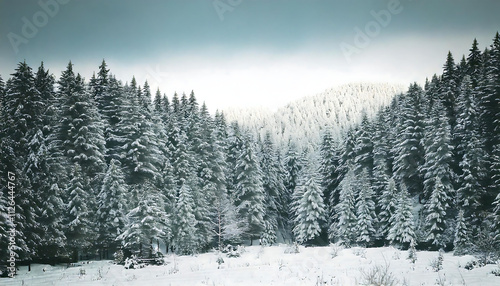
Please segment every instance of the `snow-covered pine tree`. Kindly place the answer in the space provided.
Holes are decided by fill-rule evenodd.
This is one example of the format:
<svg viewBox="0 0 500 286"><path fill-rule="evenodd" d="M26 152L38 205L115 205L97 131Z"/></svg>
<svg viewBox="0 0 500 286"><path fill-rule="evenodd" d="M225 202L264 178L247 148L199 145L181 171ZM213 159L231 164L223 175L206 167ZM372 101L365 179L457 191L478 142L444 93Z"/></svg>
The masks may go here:
<svg viewBox="0 0 500 286"><path fill-rule="evenodd" d="M459 178L460 185L457 194L459 203L464 213L464 217L472 232L468 235L473 235L477 230L483 220L482 215L482 201L487 192L485 186L487 173L487 155L484 146L484 141L480 136L480 130L477 105L475 93L473 90L470 76L465 76L458 99L457 127L455 134L459 139L458 151L461 158L459 165L462 172Z"/></svg>
<svg viewBox="0 0 500 286"><path fill-rule="evenodd" d="M96 197L100 189L106 166L105 157L105 141L103 135L103 124L92 97L88 92L80 75L75 75L71 61L63 72L59 80L58 96L61 101L61 113L62 119L58 127L59 142L61 142L61 148L69 163L68 168L73 177L68 184L66 194L70 194L67 200L68 210L73 216L68 218L68 222L74 226L67 234L68 240L72 237L77 237L79 242L72 243L71 248L88 251L95 238L95 212L89 211L95 209ZM84 221L80 222L79 217L85 217ZM85 206L79 207L80 203ZM79 211L84 212L79 215ZM85 226L80 227L80 223Z"/></svg>
<svg viewBox="0 0 500 286"><path fill-rule="evenodd" d="M37 217L40 213L40 202L36 197L30 179L25 171L27 159L31 156L30 162L34 162L36 155L30 145L34 140L41 141L39 132L43 125L40 109L36 106L44 104L39 91L35 88L35 80L32 70L25 62L20 62L11 77L7 82L4 96L2 100L2 128L0 132L2 136L1 144L2 154L1 162L3 167L4 175L0 179L1 186L7 186L7 171L16 174L15 218L16 228L16 240L18 259L33 260L40 238L40 226L37 222Z"/></svg>
<svg viewBox="0 0 500 286"><path fill-rule="evenodd" d="M386 238L391 227L398 204L400 199L399 192L396 185L394 178L390 178L387 183L378 201L380 211L378 215L379 223L379 228L378 233L381 237Z"/></svg>
<svg viewBox="0 0 500 286"><path fill-rule="evenodd" d="M65 192L67 195L67 213L64 222L68 227L65 231L68 243L68 247L73 251L73 259L82 259L77 256L79 255L88 254L93 245L93 242L97 239L96 222L93 209L95 205L95 198L88 190L90 189L87 177L82 175L83 173L81 166L78 164L73 164L70 177L71 179L68 183Z"/></svg>
<svg viewBox="0 0 500 286"><path fill-rule="evenodd" d="M478 43L476 39L474 39L471 49L469 50L469 54L467 58L467 72L466 74L470 77L472 89L475 90L479 86L483 72L483 60L481 52L478 47Z"/></svg>
<svg viewBox="0 0 500 286"><path fill-rule="evenodd" d="M486 126L487 130L494 132L489 134L491 149L491 153L490 157L491 163L491 183L489 187L488 193L483 200L491 202L494 198L498 198L500 194L500 113L500 35L497 31L492 43L486 67L485 88L487 96L486 100L487 104L486 110L488 115L492 117ZM493 125L488 125L491 121ZM486 144L486 147L488 151L488 144ZM488 143L488 136L486 142ZM491 207L487 205L484 207Z"/></svg>
<svg viewBox="0 0 500 286"><path fill-rule="evenodd" d="M492 213L490 214L490 218L492 222L493 229L493 233L492 234L497 245L500 245L500 192L493 203L494 208L493 209Z"/></svg>
<svg viewBox="0 0 500 286"><path fill-rule="evenodd" d="M100 104L98 101L100 107L99 111L102 115L104 126L104 132L106 143L106 158L109 165L111 159L114 159L122 161L124 156L123 151L124 139L127 135L123 129L122 121L126 117L130 116L129 112L130 108L130 103L125 96L122 84L115 77L111 76L109 77L103 97L100 97Z"/></svg>
<svg viewBox="0 0 500 286"><path fill-rule="evenodd" d="M239 208L240 216L246 218L247 228L246 238L251 240L260 237L264 227L265 201L265 193L262 180L262 172L260 168L256 154L254 144L248 135L243 138L243 143L242 148L238 155L235 170L235 182L234 199L237 207Z"/></svg>
<svg viewBox="0 0 500 286"><path fill-rule="evenodd" d="M147 182L143 185L134 185L135 190L133 192L139 194L137 205L128 212L127 217L128 224L125 226L125 230L117 239L122 242L123 247L130 250L133 254L137 254L141 257L150 257L158 250L153 247L159 244L159 241L168 240L172 235L172 231L169 226L171 225L171 219L170 215L166 213L164 203L165 199L161 192L151 182Z"/></svg>
<svg viewBox="0 0 500 286"><path fill-rule="evenodd" d="M422 175L419 170L423 163L424 155L424 149L422 145L422 139L424 134L423 105L423 90L415 83L410 86L408 91L404 96L400 112L398 124L396 131L397 136L393 147L391 151L395 156L393 164L393 171L396 181L404 183L407 187L410 194L420 194L422 189L423 180Z"/></svg>
<svg viewBox="0 0 500 286"><path fill-rule="evenodd" d="M340 199L335 209L336 213L335 218L329 228L329 236L330 240L339 242L347 246L349 246L356 241L356 226L357 220L355 212L355 203L357 194L355 188L355 176L353 168L349 168L347 173L337 188L339 188Z"/></svg>
<svg viewBox="0 0 500 286"><path fill-rule="evenodd" d="M355 207L356 207L356 215L357 219L356 228L356 242L363 246L367 246L373 241L375 234L375 226L377 222L375 210L375 204L373 200L374 193L371 186L369 177L367 169L363 169L357 177L356 187L358 188L358 194Z"/></svg>
<svg viewBox="0 0 500 286"><path fill-rule="evenodd" d="M264 217L265 224L264 231L261 238L261 244L270 245L276 242L278 229L278 225L282 227L286 224L283 218L279 216L279 210L285 207L280 205L283 201L279 199L287 192L284 183L284 179L281 175L280 170L280 164L277 157L271 137L271 133L266 133L264 140L261 144L260 159L260 166L263 176L262 176L265 200L266 211Z"/></svg>
<svg viewBox="0 0 500 286"><path fill-rule="evenodd" d="M361 174L365 169L368 174L369 180L371 180L374 163L373 160L373 148L372 135L373 131L372 125L368 118L366 113L362 115L362 120L360 125L357 129L354 136L355 137L354 154L355 155L354 160L355 174Z"/></svg>
<svg viewBox="0 0 500 286"><path fill-rule="evenodd" d="M195 211L195 203L192 196L192 191L188 182L184 182L180 188L176 204L176 208L174 224L174 235L173 240L176 253L181 254L193 254L198 252L200 245L197 243L199 239L196 236L196 229L197 221L194 213Z"/></svg>
<svg viewBox="0 0 500 286"><path fill-rule="evenodd" d="M414 220L412 212L412 206L408 191L405 185L401 184L399 193L398 194L398 202L391 224L387 237L391 244L402 247L407 247L416 239L414 227Z"/></svg>
<svg viewBox="0 0 500 286"><path fill-rule="evenodd" d="M118 160L112 159L104 178L102 187L97 199L97 218L99 230L99 235L98 242L102 247L111 251L115 251L119 245L116 238L125 231L125 225L127 225L126 215L129 209L128 202L126 197L128 191L120 164Z"/></svg>
<svg viewBox="0 0 500 286"><path fill-rule="evenodd" d="M439 93L441 105L444 107L445 113L446 118L448 118L448 122L452 129L455 127L456 119L455 111L456 109L456 96L458 95L459 85L460 80L456 65L452 54L448 51L446 62L444 66L443 74L441 78L441 82L439 88Z"/></svg>
<svg viewBox="0 0 500 286"><path fill-rule="evenodd" d="M440 102L435 102L432 108L430 116L426 123L425 135L423 140L424 144L425 157L425 161L421 169L424 179L424 198L428 200L435 189L436 177L442 183L448 197L455 197L453 191L453 187L456 177L452 168L453 160L453 148L451 136L451 130L446 116L445 111Z"/></svg>
<svg viewBox="0 0 500 286"><path fill-rule="evenodd" d="M427 236L426 240L428 241L438 249L444 247L450 238L445 237L444 233L448 225L447 218L450 206L449 205L449 200L448 191L439 177L435 177L433 186L434 186L430 199L426 204L426 212L425 228L427 231Z"/></svg>
<svg viewBox="0 0 500 286"><path fill-rule="evenodd" d="M213 127L213 122L208 111L207 107L203 104L202 108L200 109L193 91L192 91L189 97L186 109L186 120L187 124L186 129L188 154L192 155L190 159L192 164L194 175L197 178L193 187L193 198L195 202L195 217L198 222L197 227L197 234L199 246L206 249L213 240L213 232L212 223L210 219L210 206L214 201L216 189L222 185L216 186L210 181L214 179L212 172L212 166L214 169L221 168L215 164L222 162L224 158L213 158L222 154L213 154L211 138ZM222 170L217 170L217 175L221 180L225 182Z"/></svg>
<svg viewBox="0 0 500 286"><path fill-rule="evenodd" d="M295 217L295 213L293 209L298 202L298 198L302 196L302 194L297 194L297 186L300 180L300 176L305 164L305 160L298 151L295 144L290 140L287 152L285 156L284 164L285 170L285 185L287 192L289 195L289 204L287 217L292 230L294 225Z"/></svg>
<svg viewBox="0 0 500 286"><path fill-rule="evenodd" d="M150 103L145 99L143 94L149 91L144 92L135 84L135 80L133 79L130 86L124 88L125 97L128 103L123 113L119 128L124 136L122 143L122 165L128 184L134 189L138 189L133 185L143 185L147 183L155 185L159 177L158 170L161 168L162 156L157 143L158 141L156 136L151 111L149 107Z"/></svg>
<svg viewBox="0 0 500 286"><path fill-rule="evenodd" d="M327 211L330 217L333 215L335 206L338 204L339 199L339 195L336 191L340 181L339 167L341 160L340 148L336 142L334 142L330 129L327 127L324 132L320 152L321 159L320 168L321 181L324 192L325 205L327 206Z"/></svg>
<svg viewBox="0 0 500 286"><path fill-rule="evenodd" d="M303 243L315 239L321 234L322 226L326 220L326 208L323 197L323 192L316 178L314 173L310 174L306 174L301 184L297 186L298 192L303 195L300 197L295 210L296 215L295 218L295 226L293 231L298 242Z"/></svg>
<svg viewBox="0 0 500 286"><path fill-rule="evenodd" d="M456 219L455 235L453 243L454 247L454 255L462 255L466 254L471 251L470 246L471 248L471 236L469 228L467 227L466 220L464 216L464 211L460 210Z"/></svg>
<svg viewBox="0 0 500 286"><path fill-rule="evenodd" d="M62 155L57 147L56 136L57 119L55 115L59 107L56 101L54 87L54 78L44 67L42 63L35 75L35 87L40 95L40 101L32 107L32 111L38 118L35 125L29 130L28 157L24 164L24 172L30 180L30 184L37 193L36 201L39 206L36 220L39 230L32 230L33 234L37 231L38 243L34 252L37 258L43 261L52 262L58 257L65 255L64 248L66 244L62 221L65 214L65 207L63 201L63 195L59 181L64 181Z"/></svg>
<svg viewBox="0 0 500 286"><path fill-rule="evenodd" d="M376 197L380 197L386 188L390 177L391 177L389 161L390 161L390 134L389 130L390 126L388 120L391 112L387 108L380 111L377 117L373 127L374 128L372 141L373 143L373 171L372 186Z"/></svg>

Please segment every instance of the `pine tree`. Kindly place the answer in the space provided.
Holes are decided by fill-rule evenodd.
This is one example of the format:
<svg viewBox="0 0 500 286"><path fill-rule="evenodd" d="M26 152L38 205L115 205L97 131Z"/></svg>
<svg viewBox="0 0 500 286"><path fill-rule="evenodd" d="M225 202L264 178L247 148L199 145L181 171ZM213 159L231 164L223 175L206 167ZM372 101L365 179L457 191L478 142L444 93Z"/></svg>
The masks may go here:
<svg viewBox="0 0 500 286"><path fill-rule="evenodd" d="M324 193L325 205L327 206L328 212L331 215L333 212L334 208L338 203L339 199L339 195L336 191L338 186L340 182L340 178L339 169L341 159L340 148L335 143L331 134L330 130L327 128L324 133L320 151L321 159L320 169L320 173L322 178L322 186Z"/></svg>
<svg viewBox="0 0 500 286"><path fill-rule="evenodd" d="M391 176L390 157L391 157L389 139L390 134L389 129L390 126L387 121L390 114L388 110L381 110L374 125L373 140L373 171L372 186L376 197L380 197L387 187L387 184Z"/></svg>
<svg viewBox="0 0 500 286"><path fill-rule="evenodd" d="M198 223L195 217L195 204L191 194L192 191L187 183L186 183L181 186L176 205L176 217L174 225L174 243L177 253L182 254L193 254L197 252L199 248L196 236L196 224Z"/></svg>
<svg viewBox="0 0 500 286"><path fill-rule="evenodd" d="M378 216L379 220L379 232L382 237L387 237L389 231L400 199L399 192L396 186L394 178L390 178L379 200L380 212Z"/></svg>
<svg viewBox="0 0 500 286"><path fill-rule="evenodd" d="M263 176L262 176L265 199L266 212L264 216L265 225L263 235L260 242L266 245L270 245L276 242L278 227L279 226L284 229L286 222L284 218L279 215L280 210L284 210L285 206L281 205L283 202L280 198L287 192L284 183L284 179L281 175L280 170L280 165L276 156L273 143L271 140L271 135L268 131L265 136L264 140L261 145L260 166Z"/></svg>
<svg viewBox="0 0 500 286"><path fill-rule="evenodd" d="M482 73L483 73L482 69L483 65L482 56L481 52L478 47L478 43L476 39L474 39L471 49L469 50L469 54L467 58L467 65L468 69L466 74L470 76L471 80L472 89L474 90L479 86L481 79Z"/></svg>
<svg viewBox="0 0 500 286"><path fill-rule="evenodd" d="M423 105L423 90L416 84L412 84L409 89L408 93L404 97L400 113L400 120L396 134L399 134L396 139L392 152L395 157L393 165L393 172L396 180L405 184L411 194L419 194L422 189L423 178L419 170L423 163L424 151L422 144L421 144L424 133L423 128L424 124L422 107Z"/></svg>
<svg viewBox="0 0 500 286"><path fill-rule="evenodd" d="M348 246L355 242L356 238L356 226L357 220L355 210L356 190L354 189L355 181L355 175L351 167L339 185L339 189L340 199L339 203L336 207L336 216L331 225L329 231L329 238L332 240L336 240L343 244Z"/></svg>
<svg viewBox="0 0 500 286"><path fill-rule="evenodd" d="M82 176L82 170L79 164L74 164L71 173L71 179L67 186L65 192L68 196L67 211L67 215L65 218L65 222L68 226L66 234L68 245L73 251L73 256L83 252L84 253L88 251L92 248L92 244L97 237L95 226L95 221L93 217L93 207L95 204L94 198L87 190L88 182L88 178Z"/></svg>
<svg viewBox="0 0 500 286"><path fill-rule="evenodd" d="M398 196L398 202L396 210L393 218L391 222L391 226L388 233L387 238L392 244L398 245L403 247L414 242L416 237L415 235L411 201L406 187L404 184L402 184Z"/></svg>
<svg viewBox="0 0 500 286"><path fill-rule="evenodd" d="M116 238L124 232L125 225L127 224L126 215L129 207L126 199L127 191L125 180L119 161L112 159L104 178L102 187L97 199L97 213L99 232L98 242L106 248L113 250L117 247L117 243Z"/></svg>
<svg viewBox="0 0 500 286"><path fill-rule="evenodd" d="M454 255L463 255L467 253L470 249L471 243L470 238L471 236L468 229L464 215L464 211L460 210L457 217L454 241L453 240L454 250Z"/></svg>
<svg viewBox="0 0 500 286"><path fill-rule="evenodd" d="M238 156L235 171L235 179L236 177L234 196L235 202L240 211L240 216L246 218L247 228L248 232L246 237L252 240L254 237L259 237L263 230L264 224L264 218L265 210L264 206L265 200L264 189L262 181L262 173L255 152L254 146L250 138L246 137L243 142L243 146Z"/></svg>
<svg viewBox="0 0 500 286"><path fill-rule="evenodd" d="M298 242L303 243L314 239L320 235L321 231L321 226L326 219L326 207L323 198L323 192L321 189L319 184L314 177L314 175L310 175L310 177L305 179L304 184L297 187L302 195L295 211L296 212L295 225L293 231Z"/></svg>
<svg viewBox="0 0 500 286"><path fill-rule="evenodd" d="M356 139L353 151L355 155L354 161L356 174L362 174L363 170L367 170L369 178L371 178L374 164L373 159L373 145L371 135L372 131L372 127L370 122L369 122L367 114L363 114L361 124L354 135Z"/></svg>
<svg viewBox="0 0 500 286"><path fill-rule="evenodd" d="M458 152L461 157L459 165L462 172L459 179L460 186L457 192L459 202L464 211L464 215L473 232L478 228L481 222L482 202L486 194L486 190L485 186L487 173L486 167L487 163L486 159L487 155L484 148L484 141L480 136L480 130L478 114L478 109L476 101L475 93L472 88L472 83L469 76L466 76L463 81L461 91L458 102L460 112L457 117L457 127L455 133L461 143L458 146Z"/></svg>
<svg viewBox="0 0 500 286"><path fill-rule="evenodd" d="M38 231L38 243L35 251L37 258L51 263L57 257L64 256L66 240L63 229L63 220L65 209L60 181L64 181L62 155L57 147L56 114L59 107L56 101L53 76L44 67L42 62L34 78L35 87L40 95L40 101L34 106L32 111L39 119L36 125L30 130L28 146L29 154L24 166L24 172L30 180L30 184L37 193L38 212L36 218L37 225L42 226L32 232Z"/></svg>
<svg viewBox="0 0 500 286"><path fill-rule="evenodd" d="M373 191L369 181L368 172L366 169L363 169L358 177L356 185L358 189L358 195L355 207L356 207L357 224L356 225L357 238L357 242L363 245L368 245L373 240L375 233L376 217L375 208L375 204L373 200Z"/></svg>
<svg viewBox="0 0 500 286"><path fill-rule="evenodd" d="M452 192L455 179L455 175L452 168L453 160L453 146L451 140L451 131L442 106L439 102L436 102L432 108L430 117L427 121L425 135L423 140L425 153L425 161L421 169L424 176L424 196L427 200L431 195L435 188L436 178L443 184L448 196L454 195Z"/></svg>
<svg viewBox="0 0 500 286"><path fill-rule="evenodd" d="M449 203L448 205L449 198L447 194L448 192L439 177L435 177L434 189L429 200L426 205L426 218L425 223L427 232L428 232L426 240L430 242L437 248L444 247L447 242L447 238L443 235L448 225L447 220L447 214L449 210Z"/></svg>
<svg viewBox="0 0 500 286"><path fill-rule="evenodd" d="M134 185L134 193L138 194L137 205L128 212L127 217L128 224L125 226L125 230L117 239L122 242L122 246L141 257L150 257L156 252L153 247L159 240L168 240L172 235L172 231L169 227L171 218L165 211L164 203L165 199L161 192L155 186L148 182L143 185Z"/></svg>
<svg viewBox="0 0 500 286"><path fill-rule="evenodd" d="M122 166L129 185L134 189L134 185L151 184L155 184L159 177L158 171L161 167L162 156L157 143L157 138L154 132L154 124L148 102L144 97L141 89L132 84L124 89L125 97L128 101L127 110L125 110L119 127L124 137L121 145L122 155Z"/></svg>
<svg viewBox="0 0 500 286"><path fill-rule="evenodd" d="M5 94L2 100L2 128L1 132L2 136L1 144L2 154L1 163L5 175L9 171L16 174L15 220L16 226L16 245L19 247L17 253L20 259L29 260L33 259L39 242L41 229L37 222L40 211L40 203L36 198L30 179L26 173L28 157L34 161L33 148L30 148L30 143L34 144L33 139L40 141L38 130L43 126L41 121L42 117L38 105L44 104L40 93L35 86L35 80L32 70L26 63L26 61L18 64L16 71L8 81L5 88ZM0 180L3 186L8 185L4 175Z"/></svg>
<svg viewBox="0 0 500 286"><path fill-rule="evenodd" d="M285 157L285 167L287 171L286 186L290 193L295 190L299 177L300 172L304 166L304 160L301 156L296 148L295 144L291 143L290 142L287 153Z"/></svg>
<svg viewBox="0 0 500 286"><path fill-rule="evenodd" d="M60 78L59 83L58 96L61 101L61 111L62 119L58 127L58 138L64 155L67 159L69 171L73 175L66 188L69 195L67 199L68 211L72 215L66 219L71 226L66 235L75 253L77 249L89 251L92 243L95 239L95 213L89 210L95 209L96 197L99 191L106 166L105 157L105 144L102 121L93 99L87 91L80 75L74 75L73 66L70 62Z"/></svg>
<svg viewBox="0 0 500 286"><path fill-rule="evenodd" d="M458 93L459 85L459 81L457 68L455 64L454 59L451 53L452 52L448 52L446 62L444 66L444 69L439 90L440 99L441 103L445 110L449 125L454 129L456 121L455 113L456 97Z"/></svg>

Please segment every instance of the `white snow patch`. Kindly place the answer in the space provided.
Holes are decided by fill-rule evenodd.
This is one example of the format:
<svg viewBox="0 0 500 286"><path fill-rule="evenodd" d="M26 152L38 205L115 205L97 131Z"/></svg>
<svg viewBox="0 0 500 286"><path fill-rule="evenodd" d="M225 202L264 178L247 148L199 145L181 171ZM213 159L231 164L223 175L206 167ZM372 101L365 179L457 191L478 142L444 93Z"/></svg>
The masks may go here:
<svg viewBox="0 0 500 286"><path fill-rule="evenodd" d="M186 256L166 255L166 264L162 266L148 266L144 268L126 270L123 266L115 265L110 261L91 261L80 266L67 268L66 266L32 265L31 273L26 266L20 267L19 275L14 278L0 278L0 284L5 286L16 285L145 285L267 285L363 285L364 279L363 274L377 266L388 266L388 271L398 280L397 285L436 285L440 281L447 285L500 285L500 278L493 275L491 271L499 266L491 265L471 270L467 270L463 268L467 262L473 260L473 256L454 256L450 253L444 253L443 270L435 273L430 265L431 261L438 256L438 252L418 251L415 266L407 259L408 253L391 247L362 249L356 248L339 250L336 257L332 258L332 247L300 247L300 254L285 254L286 245L279 246L265 247L255 246L247 247L245 252L239 258L230 258L223 256L224 262L219 269L217 252L207 253L194 256Z"/></svg>

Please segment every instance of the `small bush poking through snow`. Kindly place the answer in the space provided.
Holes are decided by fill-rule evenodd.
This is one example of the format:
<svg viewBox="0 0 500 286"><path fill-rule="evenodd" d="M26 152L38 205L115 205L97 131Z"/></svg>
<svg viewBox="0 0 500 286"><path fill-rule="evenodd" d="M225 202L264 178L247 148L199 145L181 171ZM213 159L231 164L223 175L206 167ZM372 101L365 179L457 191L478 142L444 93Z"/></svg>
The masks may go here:
<svg viewBox="0 0 500 286"><path fill-rule="evenodd" d="M360 248L356 247L354 248L353 249L353 254L360 257L365 258L366 258L366 249L364 248Z"/></svg>
<svg viewBox="0 0 500 286"><path fill-rule="evenodd" d="M135 269L139 268L139 264L135 255L133 255L130 257L125 259L124 265L125 269Z"/></svg>
<svg viewBox="0 0 500 286"><path fill-rule="evenodd" d="M300 252L299 249L299 247L297 243L295 242L294 244L287 246L287 247L284 251L285 254L296 254Z"/></svg>
<svg viewBox="0 0 500 286"><path fill-rule="evenodd" d="M220 269L222 263L223 265L224 261L224 260L221 255L219 255L216 261L218 265L218 269Z"/></svg>
<svg viewBox="0 0 500 286"><path fill-rule="evenodd" d="M340 252L344 249L344 247L338 243L336 243L331 245L331 258L333 258L337 257Z"/></svg>
<svg viewBox="0 0 500 286"><path fill-rule="evenodd" d="M245 252L245 250L243 246L238 246L234 247L231 245L229 245L224 248L223 253L226 253L226 256L230 258L234 258L242 256L240 255Z"/></svg>
<svg viewBox="0 0 500 286"><path fill-rule="evenodd" d="M477 260L471 260L466 263L464 267L467 270L471 270L477 268L479 268L485 266L481 261Z"/></svg>
<svg viewBox="0 0 500 286"><path fill-rule="evenodd" d="M444 259L443 255L444 251L442 249L438 251L440 252L439 253L437 258L432 260L430 264L430 265L436 273L437 272L443 269L443 259Z"/></svg>
<svg viewBox="0 0 500 286"><path fill-rule="evenodd" d="M417 259L417 255L415 245L413 242L410 244L410 248L408 250L408 261L409 259L412 264L415 264Z"/></svg>
<svg viewBox="0 0 500 286"><path fill-rule="evenodd" d="M123 264L125 260L124 259L124 254L122 250L121 249L117 251L113 254L114 258L114 263L117 264Z"/></svg>
<svg viewBox="0 0 500 286"><path fill-rule="evenodd" d="M392 286L399 285L399 282L389 270L389 265L387 264L383 266L381 265L377 265L367 271L363 270L362 269L361 273L363 280L361 285L388 286Z"/></svg>
<svg viewBox="0 0 500 286"><path fill-rule="evenodd" d="M491 271L493 272L490 272L496 276L500 276L500 259L497 263L497 268Z"/></svg>

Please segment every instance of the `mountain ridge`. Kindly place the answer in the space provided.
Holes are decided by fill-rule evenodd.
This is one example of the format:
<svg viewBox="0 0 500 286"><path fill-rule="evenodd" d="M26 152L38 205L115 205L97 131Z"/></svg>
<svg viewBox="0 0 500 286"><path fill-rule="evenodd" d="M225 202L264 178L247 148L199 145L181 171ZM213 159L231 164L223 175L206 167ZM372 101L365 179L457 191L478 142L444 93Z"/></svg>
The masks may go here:
<svg viewBox="0 0 500 286"><path fill-rule="evenodd" d="M311 149L308 151L316 151L321 138L321 133L324 128L329 128L335 138L340 139L344 131L350 127L360 122L363 111L370 117L374 116L381 107L389 105L395 95L406 92L407 87L401 84L381 83L372 83L354 82L333 87L315 95L306 96L293 101L274 111L268 109L256 107L250 108L229 108L223 111L229 123L237 120L241 127L248 129L251 133L263 138L266 132L270 132L276 145L283 146L287 144L289 140L295 142L300 149Z"/></svg>

